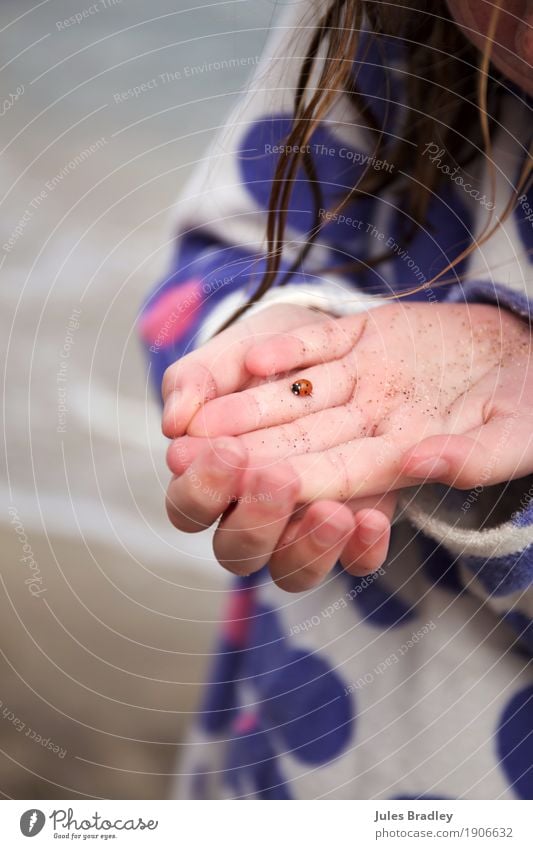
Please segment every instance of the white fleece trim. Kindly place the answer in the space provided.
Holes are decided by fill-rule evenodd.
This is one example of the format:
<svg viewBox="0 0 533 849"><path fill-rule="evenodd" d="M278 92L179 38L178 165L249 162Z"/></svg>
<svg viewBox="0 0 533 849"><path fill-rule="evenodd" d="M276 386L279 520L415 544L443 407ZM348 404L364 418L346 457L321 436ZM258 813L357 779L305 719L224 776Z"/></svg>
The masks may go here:
<svg viewBox="0 0 533 849"><path fill-rule="evenodd" d="M454 526L441 519L435 517L435 513L429 513L416 503L416 499L402 496L404 514L413 524L427 535L444 545L452 554L490 558L501 557L522 551L533 543L533 526L518 527L511 522L505 523L497 527L478 531Z"/></svg>
<svg viewBox="0 0 533 849"><path fill-rule="evenodd" d="M335 282L331 281L318 284L291 284L281 287L276 287L267 291L261 300L251 306L243 316L247 318L263 309L277 303L284 303L317 308L332 315L341 316L359 313L387 303L385 300L362 293L348 286L342 281ZM196 346L204 344L236 309L247 300L247 294L240 290L225 297L211 312L205 319L196 339Z"/></svg>

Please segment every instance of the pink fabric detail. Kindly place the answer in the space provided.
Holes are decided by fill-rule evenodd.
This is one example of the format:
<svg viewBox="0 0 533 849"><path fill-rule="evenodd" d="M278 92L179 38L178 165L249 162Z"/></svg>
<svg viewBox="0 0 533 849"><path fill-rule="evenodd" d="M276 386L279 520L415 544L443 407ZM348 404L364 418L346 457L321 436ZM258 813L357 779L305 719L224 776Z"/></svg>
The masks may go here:
<svg viewBox="0 0 533 849"><path fill-rule="evenodd" d="M226 620L223 627L224 635L229 642L234 646L239 647L245 647L247 644L247 640L253 603L253 589L250 588L236 590L232 593L226 614Z"/></svg>
<svg viewBox="0 0 533 849"><path fill-rule="evenodd" d="M233 724L233 728L236 733L243 734L249 733L258 727L258 723L257 714L250 712L246 712L239 715L235 720Z"/></svg>
<svg viewBox="0 0 533 849"><path fill-rule="evenodd" d="M192 323L197 309L202 301L202 288L200 279L194 278L163 293L155 303L141 318L139 327L141 336L148 345L156 345L162 348L171 345L185 333Z"/></svg>

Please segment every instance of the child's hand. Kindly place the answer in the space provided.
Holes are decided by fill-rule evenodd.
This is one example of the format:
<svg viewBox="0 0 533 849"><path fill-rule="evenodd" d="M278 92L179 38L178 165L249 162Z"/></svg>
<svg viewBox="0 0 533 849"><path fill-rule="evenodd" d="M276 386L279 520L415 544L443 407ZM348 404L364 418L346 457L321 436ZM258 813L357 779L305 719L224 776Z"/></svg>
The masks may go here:
<svg viewBox="0 0 533 849"><path fill-rule="evenodd" d="M164 434L172 439L186 432L188 423L198 409L208 401L264 382L267 372L262 372L258 378L248 370L245 363L248 351L259 342L267 341L279 332L289 332L299 327L311 327L313 323L322 321L324 313L300 306L274 305L262 310L248 318L244 317L201 347L178 360L165 371L162 387L164 405L162 425ZM349 335L343 334L343 347L339 348L339 353L345 353L352 347Z"/></svg>
<svg viewBox="0 0 533 849"><path fill-rule="evenodd" d="M367 574L380 567L387 553L391 518L395 508L395 494L343 504L333 501L318 501L298 509L299 483L288 463L281 461L268 464L261 470L253 470L248 466L246 450L241 440L229 437L216 439L208 445L208 440L202 438L203 448L190 466L170 482L167 498L167 509L170 520L179 529L186 532L197 532L210 526L222 516L214 535L213 548L218 561L233 574L248 575L268 563L273 580L283 589L294 592L310 589L321 581L339 559L349 573L359 575Z"/></svg>
<svg viewBox="0 0 533 849"><path fill-rule="evenodd" d="M387 553L390 524L396 501L394 495L356 501L345 506L329 501L317 501L306 509L296 507L299 485L288 463L266 468L262 474L245 473L246 463L238 440L230 440L234 449L241 450L241 464L222 464L222 477L216 470L223 452L220 443L203 439L204 453L191 464L182 462L177 440L172 451L176 475L169 486L166 506L170 519L179 530L194 532L210 526L224 513L213 538L215 554L223 565L236 574L249 574L268 562L274 580L284 589L296 591L310 588L320 581L342 555L343 566L354 574L365 574L380 567ZM322 321L324 314L302 307L280 305L270 307L228 329L202 347L173 364L165 374L162 390L164 399L163 430L168 437L179 436L200 406L211 398L263 383L264 377L255 377L245 366L247 353L263 336L265 340L274 336L272 329L288 331ZM350 350L355 339L345 334L335 347L339 356ZM284 491L284 499L273 494L281 487Z"/></svg>
<svg viewBox="0 0 533 849"><path fill-rule="evenodd" d="M198 411L188 426L188 435L170 445L169 467L179 475L205 443L203 438L226 434L238 435L258 468L265 458L289 459L301 482L299 500L333 499L343 502L362 496L377 495L427 480L437 480L459 488L494 484L533 472L533 377L530 328L511 314L488 305L400 304L379 307L365 314L338 319L328 317L250 346L242 360L246 370L259 377L290 371L291 376L210 401ZM299 376L313 382L312 396L298 397L291 393L291 383Z"/></svg>

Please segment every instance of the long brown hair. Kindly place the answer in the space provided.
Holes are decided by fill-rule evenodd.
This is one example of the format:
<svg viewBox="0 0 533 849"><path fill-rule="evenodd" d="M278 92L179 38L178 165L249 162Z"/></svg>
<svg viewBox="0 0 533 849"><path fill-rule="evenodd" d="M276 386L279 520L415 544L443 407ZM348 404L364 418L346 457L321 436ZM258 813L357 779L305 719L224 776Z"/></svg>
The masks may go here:
<svg viewBox="0 0 533 849"><path fill-rule="evenodd" d="M284 285L306 257L325 222L319 216L322 194L308 143L321 121L340 96L347 96L374 139L373 159L385 159L391 167L378 171L368 166L358 181L332 212L336 214L355 198L371 196L396 184L402 189L402 207L412 224L405 236L406 245L413 238L418 226L426 226L429 203L443 177L442 169L435 168L428 157L412 153L420 138L438 141L451 165L465 166L482 152L492 164L492 135L497 121L502 89L500 73L489 65L502 0L495 0L485 50L481 54L462 33L451 17L445 0L404 0L400 3L380 0L332 0L317 25L299 74L290 131L284 140L272 181L266 229L266 267L256 291L219 329L217 334L233 323L274 284L279 274L284 245L284 234L291 196L299 168L303 167L314 197L314 223L290 268L284 274L278 285ZM356 55L361 66L370 47L374 43L384 56L385 38L406 45L402 74L405 90L404 107L405 121L393 144L385 125L380 126L358 88L354 62ZM528 159L502 215L494 221L491 215L480 236L432 279L415 288L391 295L395 299L430 287L489 237L515 206L531 175L531 163ZM363 27L371 32L362 54L358 55ZM364 266L375 265L391 256L384 253L371 260L365 260ZM311 85L311 79L318 66L320 70L316 84ZM356 270L364 263L353 261L348 266ZM492 167L492 194L495 189L495 171ZM410 180L402 180L402 172L409 174Z"/></svg>

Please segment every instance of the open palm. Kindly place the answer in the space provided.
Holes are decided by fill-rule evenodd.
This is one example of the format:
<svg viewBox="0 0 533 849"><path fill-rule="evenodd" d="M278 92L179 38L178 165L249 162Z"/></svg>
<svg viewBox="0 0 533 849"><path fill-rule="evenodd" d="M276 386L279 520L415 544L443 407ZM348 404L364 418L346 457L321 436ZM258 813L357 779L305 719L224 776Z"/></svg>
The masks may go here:
<svg viewBox="0 0 533 849"><path fill-rule="evenodd" d="M396 304L377 308L366 314L336 319L331 317L257 343L246 354L246 366L254 375L284 374L278 379L210 401L195 414L180 445L183 458L192 459L203 438L224 434L239 435L258 467L277 458L288 458L302 481L301 500L331 498L343 501L362 496L376 495L417 483L421 477L432 477L460 488L476 485L482 475L485 482L498 483L533 472L533 373L529 327L510 314L486 305ZM312 396L294 396L289 389L296 376L312 381ZM416 453L406 459L406 451L416 448Z"/></svg>
<svg viewBox="0 0 533 849"><path fill-rule="evenodd" d="M183 504L194 512L199 505L190 501L182 475L218 437L231 436L246 456L247 473L238 485L250 488L250 480L267 480L270 472L279 477L281 463L287 480L298 478L292 513L285 503L281 526L270 525L275 538L260 542L261 552L252 565L269 561L273 577L286 589L301 589L316 583L337 559L355 575L378 568L386 555L390 520L396 505L396 490L426 480L438 480L460 488L509 480L533 472L533 379L529 327L516 318L491 306L398 304L378 308L363 314L337 319L303 310L308 321L302 325L302 312L283 307L284 327L272 322L271 308L264 311L260 337L250 338L251 327L232 328L235 338L214 340L203 350L204 362L178 362L185 390L177 409L168 386L176 386L176 371L167 380L166 432L175 438L168 451L169 468L177 475L169 490L171 520L183 529ZM217 531L219 549L235 553L246 532L251 549L255 546L246 521L235 527L223 516ZM320 556L311 543L313 528L324 526L333 515L337 520L337 542ZM310 396L294 396L290 387L297 377L312 381L313 390ZM235 572L241 568L231 556L225 564ZM250 320L254 330L261 312ZM256 528L263 527L256 511Z"/></svg>

